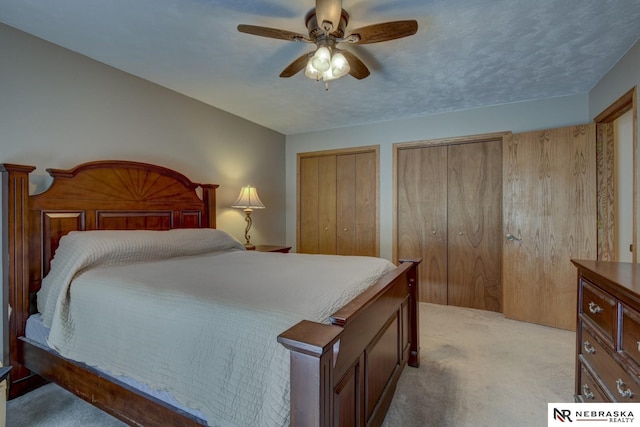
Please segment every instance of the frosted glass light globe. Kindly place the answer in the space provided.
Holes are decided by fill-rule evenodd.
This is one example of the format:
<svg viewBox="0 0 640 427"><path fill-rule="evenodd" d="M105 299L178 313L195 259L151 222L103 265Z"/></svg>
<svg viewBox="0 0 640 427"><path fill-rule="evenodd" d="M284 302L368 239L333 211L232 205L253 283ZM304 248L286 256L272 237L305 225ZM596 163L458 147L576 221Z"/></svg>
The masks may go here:
<svg viewBox="0 0 640 427"><path fill-rule="evenodd" d="M334 54L331 60L331 70L334 78L339 78L347 74L350 70L350 66L347 60L342 53L338 52L338 53Z"/></svg>
<svg viewBox="0 0 640 427"><path fill-rule="evenodd" d="M319 80L322 78L322 74L318 70L314 68L312 64L312 60L310 59L307 63L307 65L305 69L305 76L312 79Z"/></svg>
<svg viewBox="0 0 640 427"><path fill-rule="evenodd" d="M329 49L325 46L320 46L316 51L312 58L311 62L314 68L321 73L323 73L329 69L331 65L331 57Z"/></svg>

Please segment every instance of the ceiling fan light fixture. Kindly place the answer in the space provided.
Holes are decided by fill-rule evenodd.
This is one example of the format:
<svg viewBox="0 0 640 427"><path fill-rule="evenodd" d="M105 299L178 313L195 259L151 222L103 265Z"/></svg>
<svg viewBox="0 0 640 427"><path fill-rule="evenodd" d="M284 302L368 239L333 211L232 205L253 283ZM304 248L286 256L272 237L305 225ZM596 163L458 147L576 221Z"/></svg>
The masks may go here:
<svg viewBox="0 0 640 427"><path fill-rule="evenodd" d="M323 45L316 50L316 53L308 59L305 69L305 76L317 81L321 80L325 82L325 90L328 90L328 82L342 77L349 73L350 69L349 63L346 57L338 50L331 54L331 49ZM318 66L324 68L319 70Z"/></svg>
<svg viewBox="0 0 640 427"><path fill-rule="evenodd" d="M347 74L350 70L350 66L347 60L343 54L339 52L336 52L331 59L331 65L330 70L334 78L338 78L342 77Z"/></svg>
<svg viewBox="0 0 640 427"><path fill-rule="evenodd" d="M384 22L348 30L349 14L342 7L342 0L315 0L315 7L307 12L304 19L305 26L308 31L308 36L292 31L275 28L241 24L237 28L240 32L269 38L315 44L315 51L303 54L297 58L280 73L280 77L286 78L291 77L304 69L306 77L325 81L339 78L347 74L359 80L366 78L371 74L368 68L356 55L347 50L342 50L337 46L342 43L357 44L367 44L378 43L403 38L416 34L419 23L415 20L404 20Z"/></svg>
<svg viewBox="0 0 640 427"><path fill-rule="evenodd" d="M320 46L316 51L310 61L314 68L321 73L323 73L330 69L331 65L331 54L329 48L325 46Z"/></svg>

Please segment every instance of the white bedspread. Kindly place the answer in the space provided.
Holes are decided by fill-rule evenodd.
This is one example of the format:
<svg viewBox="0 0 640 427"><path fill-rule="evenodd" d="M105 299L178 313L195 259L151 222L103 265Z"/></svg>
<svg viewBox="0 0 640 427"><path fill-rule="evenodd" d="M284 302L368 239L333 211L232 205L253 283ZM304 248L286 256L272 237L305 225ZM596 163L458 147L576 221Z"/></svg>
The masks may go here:
<svg viewBox="0 0 640 427"><path fill-rule="evenodd" d="M54 305L53 313L42 312L51 319L50 345L64 356L116 374L125 374L158 389L167 389L181 404L203 411L211 425L232 426L280 426L289 424L289 352L277 342L276 336L302 319L326 322L330 315L395 266L380 258L290 254L259 253L247 251L233 238L217 230L208 230L190 245L184 245L185 236L180 233L158 232L161 250L154 245L155 235L134 236L121 240L108 231L104 240L99 232L74 233L66 242L64 237L56 253L56 260L39 296L39 306L46 310ZM132 240L141 239L144 255L129 248Z"/></svg>

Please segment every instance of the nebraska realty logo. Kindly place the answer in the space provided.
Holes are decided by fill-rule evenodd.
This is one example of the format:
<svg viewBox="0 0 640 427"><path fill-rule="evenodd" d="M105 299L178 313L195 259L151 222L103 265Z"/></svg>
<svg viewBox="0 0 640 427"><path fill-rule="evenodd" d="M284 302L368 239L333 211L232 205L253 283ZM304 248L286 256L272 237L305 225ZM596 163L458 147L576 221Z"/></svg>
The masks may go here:
<svg viewBox="0 0 640 427"><path fill-rule="evenodd" d="M600 403L596 404L578 403L549 403L548 409L549 417L549 426L565 425L568 423L575 423L586 422L600 424L622 424L634 426L640 426L640 419L636 418L635 413L640 414L640 403Z"/></svg>

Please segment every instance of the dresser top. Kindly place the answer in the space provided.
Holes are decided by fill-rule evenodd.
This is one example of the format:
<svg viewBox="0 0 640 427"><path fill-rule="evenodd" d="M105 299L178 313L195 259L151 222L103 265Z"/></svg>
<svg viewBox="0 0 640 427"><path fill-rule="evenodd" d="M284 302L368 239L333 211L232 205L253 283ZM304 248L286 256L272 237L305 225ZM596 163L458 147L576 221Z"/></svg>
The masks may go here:
<svg viewBox="0 0 640 427"><path fill-rule="evenodd" d="M572 262L586 278L597 281L599 285L607 289L611 293L622 300L630 300L640 304L640 264L604 261L584 260L572 260Z"/></svg>

